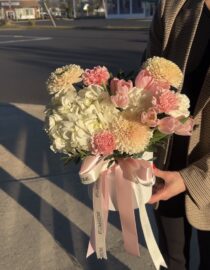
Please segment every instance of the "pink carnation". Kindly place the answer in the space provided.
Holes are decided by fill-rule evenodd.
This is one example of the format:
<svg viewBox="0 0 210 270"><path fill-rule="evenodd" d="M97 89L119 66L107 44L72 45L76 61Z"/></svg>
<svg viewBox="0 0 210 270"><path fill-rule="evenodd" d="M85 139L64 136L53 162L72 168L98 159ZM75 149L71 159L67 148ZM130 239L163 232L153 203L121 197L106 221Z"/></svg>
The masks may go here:
<svg viewBox="0 0 210 270"><path fill-rule="evenodd" d="M110 75L106 67L105 66L101 67L102 66L97 66L92 69L86 69L83 75L83 83L88 86L92 84L99 85L107 84L107 82L110 77Z"/></svg>
<svg viewBox="0 0 210 270"><path fill-rule="evenodd" d="M114 95L122 91L126 91L128 92L133 86L133 84L131 80L127 81L126 81L122 79L114 78L111 80L110 87L111 91Z"/></svg>
<svg viewBox="0 0 210 270"><path fill-rule="evenodd" d="M165 90L167 91L162 92L159 96L153 97L153 101L154 109L158 111L160 113L168 113L169 111L177 109L178 105L178 100L176 95L175 92L169 90Z"/></svg>
<svg viewBox="0 0 210 270"><path fill-rule="evenodd" d="M115 139L113 133L109 131L103 131L94 135L91 142L92 148L92 152L93 154L108 155L112 154L116 147L115 143Z"/></svg>

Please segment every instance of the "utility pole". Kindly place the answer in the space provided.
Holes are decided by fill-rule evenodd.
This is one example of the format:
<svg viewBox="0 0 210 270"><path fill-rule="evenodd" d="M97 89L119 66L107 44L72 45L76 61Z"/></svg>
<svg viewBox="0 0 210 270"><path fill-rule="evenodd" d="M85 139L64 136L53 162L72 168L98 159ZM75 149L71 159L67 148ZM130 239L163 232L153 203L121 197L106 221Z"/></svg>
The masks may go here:
<svg viewBox="0 0 210 270"><path fill-rule="evenodd" d="M77 17L77 13L76 0L73 0L73 16L75 20Z"/></svg>
<svg viewBox="0 0 210 270"><path fill-rule="evenodd" d="M12 5L11 2L11 0L9 0L8 3L8 10L9 10L8 14L10 14ZM10 15L7 15L7 20L10 20Z"/></svg>
<svg viewBox="0 0 210 270"><path fill-rule="evenodd" d="M103 0L103 7L105 11L105 17L106 19L108 15L107 12L107 0Z"/></svg>
<svg viewBox="0 0 210 270"><path fill-rule="evenodd" d="M43 0L43 3L45 8L47 12L54 27L58 27L57 26L54 19L53 18L51 13L47 5L46 0Z"/></svg>

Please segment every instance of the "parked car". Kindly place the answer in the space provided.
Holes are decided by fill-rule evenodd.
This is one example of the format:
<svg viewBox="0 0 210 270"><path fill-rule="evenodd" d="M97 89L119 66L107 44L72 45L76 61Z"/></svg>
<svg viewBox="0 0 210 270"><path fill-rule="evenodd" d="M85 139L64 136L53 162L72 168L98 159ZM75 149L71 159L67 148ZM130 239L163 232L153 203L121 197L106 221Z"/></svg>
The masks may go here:
<svg viewBox="0 0 210 270"><path fill-rule="evenodd" d="M94 15L104 15L105 13L105 9L102 7L96 9L94 9L93 12Z"/></svg>
<svg viewBox="0 0 210 270"><path fill-rule="evenodd" d="M49 19L49 16L47 12L41 12L40 15L42 19Z"/></svg>

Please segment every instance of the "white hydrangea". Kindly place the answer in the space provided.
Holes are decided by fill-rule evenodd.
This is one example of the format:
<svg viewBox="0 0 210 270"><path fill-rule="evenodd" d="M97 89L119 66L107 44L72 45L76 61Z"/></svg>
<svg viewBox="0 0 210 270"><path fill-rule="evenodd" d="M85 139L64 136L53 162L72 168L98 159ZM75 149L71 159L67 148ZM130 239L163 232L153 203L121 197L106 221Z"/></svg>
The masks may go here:
<svg viewBox="0 0 210 270"><path fill-rule="evenodd" d="M109 94L105 92L103 88L99 86L91 85L79 91L78 94L74 91L70 92L69 91L58 94L56 94L51 105L53 107L48 116L48 133L52 141L51 149L56 152L70 153L74 154L76 149L79 151L83 150L90 151L90 143L92 135L99 130L106 129L112 121L113 117L120 112L115 108L110 99Z"/></svg>
<svg viewBox="0 0 210 270"><path fill-rule="evenodd" d="M128 94L129 96L129 103L128 107L126 111L135 112L133 113L138 113L142 111L145 111L152 106L152 93L149 91L147 91L142 88L140 88L134 87L134 88L130 90Z"/></svg>
<svg viewBox="0 0 210 270"><path fill-rule="evenodd" d="M95 85L90 85L82 89L78 92L78 97L80 97L83 101L86 106L89 106L93 101L98 100L100 99L101 95L104 91L104 90L101 86Z"/></svg>
<svg viewBox="0 0 210 270"><path fill-rule="evenodd" d="M52 142L51 149L52 150L55 152L59 152L66 153L65 150L65 141L62 137L61 135L62 133L61 127L62 123L62 119L61 121L55 121L51 127L48 131L48 134ZM53 116L52 114L52 120L53 118L54 114Z"/></svg>
<svg viewBox="0 0 210 270"><path fill-rule="evenodd" d="M176 110L171 110L168 114L171 116L176 118L181 116L188 117L190 114L189 109L190 105L190 101L188 97L185 94L177 93L176 94L178 101L179 106L178 107Z"/></svg>
<svg viewBox="0 0 210 270"><path fill-rule="evenodd" d="M53 129L56 125L56 124L62 120L62 119L61 115L56 112L53 112L55 113L49 115L49 117L47 117L47 128L49 131Z"/></svg>

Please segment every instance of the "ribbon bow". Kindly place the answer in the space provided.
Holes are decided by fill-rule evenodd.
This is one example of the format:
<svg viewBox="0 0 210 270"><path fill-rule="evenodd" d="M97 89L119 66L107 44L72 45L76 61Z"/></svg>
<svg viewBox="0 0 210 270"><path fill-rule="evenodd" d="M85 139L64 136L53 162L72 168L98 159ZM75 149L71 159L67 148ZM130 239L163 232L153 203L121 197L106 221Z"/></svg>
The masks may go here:
<svg viewBox="0 0 210 270"><path fill-rule="evenodd" d="M134 212L134 208L139 208L140 214L140 221L147 246L155 266L158 270L162 264L162 266L167 267L158 247L153 234L147 213L145 205L151 197L152 191L152 186L154 185L155 179L151 165L149 161L142 159L136 159L128 158L118 160L118 165L116 163L109 168L107 168L109 162L98 156L89 156L84 160L79 173L82 183L87 184L92 184L93 210L93 224L88 248L87 257L96 252L97 258L103 258L107 259L106 248L106 235L109 209L119 211L125 250L129 253L135 256L140 256L137 231Z"/></svg>

